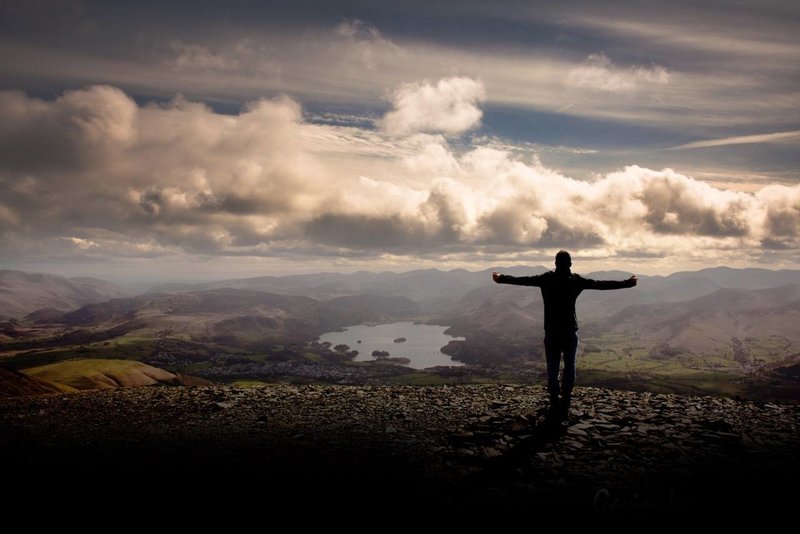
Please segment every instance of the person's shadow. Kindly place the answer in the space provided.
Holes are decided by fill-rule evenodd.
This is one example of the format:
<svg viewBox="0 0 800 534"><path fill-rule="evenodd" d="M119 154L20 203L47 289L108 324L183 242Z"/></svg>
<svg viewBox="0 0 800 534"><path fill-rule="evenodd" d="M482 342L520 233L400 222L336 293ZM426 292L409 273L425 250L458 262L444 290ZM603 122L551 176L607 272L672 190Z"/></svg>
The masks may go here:
<svg viewBox="0 0 800 534"><path fill-rule="evenodd" d="M556 411L549 407L542 407L536 413L529 416L531 420L530 435L523 438L501 458L507 462L514 464L518 463L521 459L525 459L529 458L531 454L543 448L546 444L555 442L565 435L568 427L568 421L562 418Z"/></svg>
<svg viewBox="0 0 800 534"><path fill-rule="evenodd" d="M566 434L568 427L568 422L547 405L526 416L529 422L529 426L523 430L516 432L522 436L517 443L500 456L485 459L484 469L472 474L472 483L479 486L493 485L518 478L522 467L528 464L536 453L545 449L546 445L556 442Z"/></svg>

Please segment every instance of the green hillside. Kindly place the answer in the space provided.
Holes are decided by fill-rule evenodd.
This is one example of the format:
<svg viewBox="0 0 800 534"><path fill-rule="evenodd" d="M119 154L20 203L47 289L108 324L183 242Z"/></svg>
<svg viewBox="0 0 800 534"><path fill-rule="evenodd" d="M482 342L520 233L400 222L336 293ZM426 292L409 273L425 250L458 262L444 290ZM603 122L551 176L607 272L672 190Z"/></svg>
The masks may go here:
<svg viewBox="0 0 800 534"><path fill-rule="evenodd" d="M173 373L135 361L125 360L91 359L78 359L65 361L21 370L25 374L57 384L67 391L151 385L162 383L177 383L178 377Z"/></svg>

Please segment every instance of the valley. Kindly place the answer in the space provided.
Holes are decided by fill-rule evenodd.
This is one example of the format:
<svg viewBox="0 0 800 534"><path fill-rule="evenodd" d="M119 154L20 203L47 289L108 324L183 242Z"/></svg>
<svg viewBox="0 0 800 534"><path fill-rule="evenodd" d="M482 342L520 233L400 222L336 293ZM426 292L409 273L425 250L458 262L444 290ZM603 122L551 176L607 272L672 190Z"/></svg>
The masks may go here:
<svg viewBox="0 0 800 534"><path fill-rule="evenodd" d="M33 274L0 275L9 305L0 308L0 366L23 372L46 365L72 361L135 361L166 372L220 383L239 384L275 383L414 384L503 382L540 383L544 372L542 306L538 288L493 285L489 270L480 272L427 270L402 273L319 274L234 280L194 285L159 286L144 294L104 299L70 307L45 306L24 314L20 311ZM577 300L580 325L579 383L653 392L709 393L758 398L799 398L800 350L800 271L737 270L723 268L659 277L642 276L638 288L611 292L587 291ZM442 326L451 339L436 367L413 369L407 359L391 353L400 345L388 346L389 358L360 354L358 345L320 342L320 335L358 325L402 322ZM62 288L69 280L49 275L40 278L39 294L48 294L47 282ZM516 275L545 272L543 267L498 269ZM588 273L597 279L622 279L628 272ZM410 338L406 346L415 344L414 336L395 331L390 338ZM15 291L14 280L25 280Z"/></svg>

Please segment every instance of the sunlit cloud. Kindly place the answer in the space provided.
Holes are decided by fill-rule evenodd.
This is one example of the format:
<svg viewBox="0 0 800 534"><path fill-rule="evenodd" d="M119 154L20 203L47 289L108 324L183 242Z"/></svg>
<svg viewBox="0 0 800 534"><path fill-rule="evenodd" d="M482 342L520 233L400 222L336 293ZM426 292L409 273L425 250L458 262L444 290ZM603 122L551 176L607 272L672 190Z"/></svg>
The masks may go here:
<svg viewBox="0 0 800 534"><path fill-rule="evenodd" d="M5 29L0 43L0 241L7 258L35 261L144 260L248 262L250 258L343 265L478 264L549 257L552 248L570 247L585 258L635 257L670 269L685 259L796 266L798 242L798 52L795 4L684 3L656 12L643 4L575 0L546 6L454 3L326 6L312 13L301 5L190 10L182 18L159 17L125 5L72 9L64 2L0 7Z"/></svg>
<svg viewBox="0 0 800 534"><path fill-rule="evenodd" d="M402 135L420 132L439 132L451 134L457 134L473 128L478 125L482 116L482 110L477 105L487 97L482 82L466 77L453 77L439 80L435 85L427 82L403 84L392 96L393 109L381 120L382 129L392 134Z"/></svg>
<svg viewBox="0 0 800 534"><path fill-rule="evenodd" d="M658 66L643 67L639 66L623 69L613 64L610 58L603 53L590 54L579 66L573 68L568 74L564 84L569 86L593 91L624 92L634 91L649 84L664 84L669 83L670 77L669 73L664 67ZM564 111L572 106L565 106L556 111Z"/></svg>
<svg viewBox="0 0 800 534"><path fill-rule="evenodd" d="M248 103L237 115L223 115L199 103L179 97L166 104L137 105L122 90L106 86L92 86L46 102L17 92L0 92L0 146L15 148L0 157L0 222L5 250L14 251L21 241L37 242L44 258L54 242L60 257L91 255L98 258L155 257L159 255L341 257L412 257L498 260L537 250L566 247L583 254L625 255L644 250L661 255L691 255L702 249L706 255L758 254L764 245L795 252L800 244L800 187L772 185L754 193L722 190L670 169L655 170L633 165L590 181L576 180L542 164L476 138L469 146L456 148L443 135L417 134L401 137L368 129L306 123L298 102L285 96ZM435 95L422 106L441 103L471 106L480 85L469 80L448 78L434 84L411 85ZM452 128L409 122L456 132L473 122L465 119ZM469 94L448 89L453 82L472 88ZM385 115L384 122L405 107L403 102Z"/></svg>

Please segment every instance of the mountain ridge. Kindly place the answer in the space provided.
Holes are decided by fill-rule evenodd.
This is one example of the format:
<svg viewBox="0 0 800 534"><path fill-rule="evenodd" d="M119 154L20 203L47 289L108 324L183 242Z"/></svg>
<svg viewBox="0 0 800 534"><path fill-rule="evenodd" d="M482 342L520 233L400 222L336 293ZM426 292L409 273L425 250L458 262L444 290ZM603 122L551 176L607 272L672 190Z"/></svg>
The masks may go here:
<svg viewBox="0 0 800 534"><path fill-rule="evenodd" d="M440 381L481 380L504 373L519 380L543 370L543 306L539 288L492 283L489 270L479 271L426 269L397 273L391 272L260 277L215 283L222 286L165 293L149 293L87 304L71 311L44 307L16 320L0 321L0 354L11 368L18 369L76 358L137 359L154 366L219 380L272 380L277 377L356 383L360 380L436 380ZM617 384L628 388L651 382L655 391L717 391L770 398L789 398L800 390L793 370L800 360L796 347L800 341L800 271L743 270L742 282L731 288L739 269L718 268L663 277L642 277L637 287L614 291L584 291L577 303L581 343L580 367L594 384ZM468 366L460 371L439 370L414 378L401 366L388 367L354 360L358 347L337 348L314 342L321 334L348 326L397 321L414 321L445 326L447 334L465 338L451 341L441 351ZM620 279L629 275L622 271L587 272L588 277ZM540 266L500 270L522 276L546 271ZM762 288L788 280L794 283Z"/></svg>
<svg viewBox="0 0 800 534"><path fill-rule="evenodd" d="M61 310L68 310L87 304L128 295L124 290L107 281L95 278L81 277L69 278L57 275L44 273L31 273L7 269L0 271L0 317L18 318L45 307Z"/></svg>

